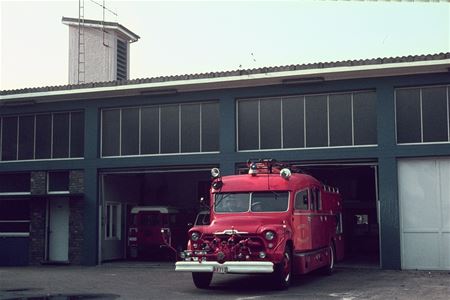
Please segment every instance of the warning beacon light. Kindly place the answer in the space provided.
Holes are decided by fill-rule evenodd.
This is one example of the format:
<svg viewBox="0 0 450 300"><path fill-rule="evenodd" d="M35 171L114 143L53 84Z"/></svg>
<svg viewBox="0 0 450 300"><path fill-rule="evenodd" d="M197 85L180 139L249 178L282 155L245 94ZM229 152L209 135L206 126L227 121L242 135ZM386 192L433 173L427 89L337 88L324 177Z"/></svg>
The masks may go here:
<svg viewBox="0 0 450 300"><path fill-rule="evenodd" d="M257 171L258 167L256 163L251 163L248 174L252 174L250 175L254 176L259 172Z"/></svg>
<svg viewBox="0 0 450 300"><path fill-rule="evenodd" d="M214 178L219 178L220 176L220 170L217 168L212 168L211 171L211 176Z"/></svg>
<svg viewBox="0 0 450 300"><path fill-rule="evenodd" d="M286 168L283 168L280 172L280 176L283 178L287 180L291 177L292 173L291 173L290 169Z"/></svg>

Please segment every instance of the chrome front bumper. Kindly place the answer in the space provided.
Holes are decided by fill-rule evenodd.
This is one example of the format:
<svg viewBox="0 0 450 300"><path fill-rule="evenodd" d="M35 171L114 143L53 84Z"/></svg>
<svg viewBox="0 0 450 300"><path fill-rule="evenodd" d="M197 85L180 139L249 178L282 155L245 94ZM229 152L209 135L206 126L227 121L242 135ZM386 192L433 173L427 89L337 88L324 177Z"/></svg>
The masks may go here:
<svg viewBox="0 0 450 300"><path fill-rule="evenodd" d="M232 273L272 273L274 270L274 265L272 262L260 261L228 261L221 264L217 262L211 261L197 262L199 261L180 261L175 263L175 271L200 272Z"/></svg>

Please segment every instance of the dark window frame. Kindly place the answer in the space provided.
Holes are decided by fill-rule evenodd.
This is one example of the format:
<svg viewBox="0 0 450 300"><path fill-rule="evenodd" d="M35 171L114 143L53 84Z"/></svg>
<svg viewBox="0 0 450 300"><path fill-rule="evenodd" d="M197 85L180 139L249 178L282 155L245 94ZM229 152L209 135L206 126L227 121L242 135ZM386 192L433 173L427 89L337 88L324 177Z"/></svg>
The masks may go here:
<svg viewBox="0 0 450 300"><path fill-rule="evenodd" d="M295 195L294 202L294 209L296 210L300 210L304 211L309 210L310 207L309 202L309 190L307 189L306 189L298 191ZM303 207L297 206L297 197L300 195L302 195L301 203ZM306 208L304 207L305 203L304 202L304 196L306 196Z"/></svg>
<svg viewBox="0 0 450 300"><path fill-rule="evenodd" d="M394 92L394 98L395 120L395 136L397 145L407 145L430 144L437 144L450 143L450 85L444 85L432 85L422 86L402 87L396 88ZM447 121L447 140L433 141L425 141L424 133L423 106L423 90L434 88L444 88L446 92L446 107L447 111L446 115ZM420 127L420 140L411 142L399 142L399 129L397 112L398 108L397 104L398 98L397 92L401 90L413 90L418 88L419 92L419 111L420 121L419 119Z"/></svg>
<svg viewBox="0 0 450 300"><path fill-rule="evenodd" d="M71 192L69 192L70 186L70 172L68 171L51 171L47 172L47 193L50 194L67 194ZM67 188L65 189L55 189L53 186L54 182L52 176L55 176L53 175L64 176L68 176L62 180L64 181L62 182L67 183ZM61 184L61 180L57 180L57 184Z"/></svg>
<svg viewBox="0 0 450 300"><path fill-rule="evenodd" d="M216 105L218 109L214 110L219 115L219 101L212 101L179 103L152 105L130 106L125 107L105 108L101 109L101 119L100 130L101 134L100 139L100 158L119 157L150 156L172 155L175 154L181 155L185 154L210 153L217 153L220 151L219 144L219 129L215 128L216 133L215 141L209 141L208 147L217 147L217 149L204 151L203 150L205 143L205 137L211 136L211 133L207 136L202 133L204 120L209 120L203 116L202 117L203 108L212 105ZM123 154L121 145L122 143L122 135L119 133L119 150L117 155L104 155L104 141L105 124L103 118L104 112L109 111L118 110L121 117L122 115L122 111L127 109L138 109L139 113L139 130L138 137L139 151L135 154ZM189 152L183 151L182 143L183 141L182 133L183 133L181 116L183 107L194 106L199 105L199 109L195 119L198 124L196 126L198 129L198 151ZM177 111L177 150L165 152L163 148L163 142L162 119L161 110L170 107L176 107ZM153 130L158 132L157 143L158 141L157 152L156 151L156 145L147 144L152 140L145 140L147 143L143 143L144 139L142 133L148 130L143 127L142 111L146 109L153 109L157 110L158 116L157 122L152 125L157 125L158 129L153 128ZM122 124L122 117L120 118L118 127L121 132ZM151 152L155 152L157 153L146 153L151 147L155 148ZM150 148L143 148L144 144ZM153 142L157 141L153 138Z"/></svg>
<svg viewBox="0 0 450 300"><path fill-rule="evenodd" d="M68 111L59 111L39 113L20 114L8 115L0 115L0 162L39 160L68 159L80 159L84 158L84 121L85 119L84 110L73 110ZM54 115L68 114L67 140L68 146L68 150L66 154L61 157L55 157L54 152ZM17 123L15 144L16 154L14 159L3 160L3 145L2 141L4 136L4 118L16 118ZM33 153L30 156L25 158L20 157L21 136L20 131L20 119L29 117L33 119L33 125L31 137L33 142L29 145L33 148L28 151ZM72 124L71 122L72 114L81 114L82 116L82 132L83 147L81 156L72 156L72 148L71 144L72 136ZM47 116L49 124L48 132L39 131L40 126L39 122L43 121L39 116ZM41 145L42 139L37 137L40 133L44 133L48 139Z"/></svg>
<svg viewBox="0 0 450 300"><path fill-rule="evenodd" d="M242 98L236 99L236 131L236 151L239 152L263 150L297 149L328 148L357 147L363 147L378 146L376 125L376 118L372 132L375 132L375 144L370 143L366 144L358 144L355 139L356 125L354 113L354 95L364 93L371 93L374 95L375 107L376 110L376 91L371 89L367 89L363 90L344 91L328 93L308 94L304 94L284 96L274 96L259 98ZM331 131L330 128L330 97L335 95L350 95L351 99L351 132L352 138L351 144L345 145L331 145L330 140ZM281 108L280 112L281 118L281 148L266 149L261 146L261 102L269 99L275 99L276 101L280 101ZM307 119L307 97L326 97L326 133L327 141L326 145L314 146L308 146L307 137L308 132ZM285 147L284 134L286 127L285 121L283 118L284 113L283 106L283 102L295 99L303 102L303 134L298 136L303 137L303 141L297 141L297 144L303 145L298 147ZM256 134L257 138L257 143L258 147L250 148L242 148L240 144L240 134L238 134L244 130L240 127L240 114L239 112L241 103L247 102L256 102L258 107L257 116L258 114L257 123L258 133Z"/></svg>
<svg viewBox="0 0 450 300"><path fill-rule="evenodd" d="M31 194L31 172L12 172L10 173L0 173L0 195L27 195ZM1 178L5 176L8 178ZM6 188L5 184L6 182Z"/></svg>

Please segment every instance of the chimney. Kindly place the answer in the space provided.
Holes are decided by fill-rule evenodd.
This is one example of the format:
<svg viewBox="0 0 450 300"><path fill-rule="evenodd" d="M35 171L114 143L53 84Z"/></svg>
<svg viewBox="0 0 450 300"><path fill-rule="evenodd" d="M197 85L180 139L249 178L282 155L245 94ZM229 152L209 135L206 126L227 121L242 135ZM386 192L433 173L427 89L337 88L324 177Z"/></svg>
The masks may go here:
<svg viewBox="0 0 450 300"><path fill-rule="evenodd" d="M118 23L84 19L62 17L62 23L69 26L69 84L123 80L129 79L130 43L136 42L140 37L128 29Z"/></svg>

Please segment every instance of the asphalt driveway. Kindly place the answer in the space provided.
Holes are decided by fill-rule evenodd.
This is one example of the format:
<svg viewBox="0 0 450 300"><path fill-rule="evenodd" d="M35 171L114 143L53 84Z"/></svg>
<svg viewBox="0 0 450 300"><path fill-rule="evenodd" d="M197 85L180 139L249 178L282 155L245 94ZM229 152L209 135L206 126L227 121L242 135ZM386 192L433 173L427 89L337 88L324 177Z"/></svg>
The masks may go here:
<svg viewBox="0 0 450 300"><path fill-rule="evenodd" d="M450 272L395 271L372 269L338 268L332 276L323 276L314 274L295 277L292 285L287 291L275 291L271 289L268 276L227 275L215 274L210 290L199 290L194 287L190 273L175 272L173 263L127 262L116 262L93 267L75 266L4 267L0 267L0 299L104 299L243 299L392 299L450 299Z"/></svg>

